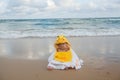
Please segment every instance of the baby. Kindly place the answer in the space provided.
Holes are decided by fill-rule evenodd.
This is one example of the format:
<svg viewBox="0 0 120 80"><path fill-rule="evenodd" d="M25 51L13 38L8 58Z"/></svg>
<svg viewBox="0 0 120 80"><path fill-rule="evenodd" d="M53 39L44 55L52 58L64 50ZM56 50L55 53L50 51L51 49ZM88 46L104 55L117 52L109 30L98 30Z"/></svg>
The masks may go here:
<svg viewBox="0 0 120 80"><path fill-rule="evenodd" d="M81 66L83 62L81 59L80 60L74 51L73 51L69 42L65 36L61 35L57 36L57 37L56 41L54 45L56 50L54 51L56 52L52 53L48 60L49 63L47 67L48 70L57 69L63 69L61 70L68 69L76 69L76 70L81 68Z"/></svg>

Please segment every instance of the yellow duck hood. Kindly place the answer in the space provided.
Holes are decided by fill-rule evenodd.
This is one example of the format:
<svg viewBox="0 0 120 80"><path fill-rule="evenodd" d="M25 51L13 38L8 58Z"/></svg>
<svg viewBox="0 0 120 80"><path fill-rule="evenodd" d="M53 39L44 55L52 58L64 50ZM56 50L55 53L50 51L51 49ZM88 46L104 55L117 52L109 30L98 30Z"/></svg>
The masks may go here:
<svg viewBox="0 0 120 80"><path fill-rule="evenodd" d="M60 35L58 36L57 37L55 43L55 47L56 49L56 44L64 43L68 43L70 47L70 44L66 37L64 35Z"/></svg>

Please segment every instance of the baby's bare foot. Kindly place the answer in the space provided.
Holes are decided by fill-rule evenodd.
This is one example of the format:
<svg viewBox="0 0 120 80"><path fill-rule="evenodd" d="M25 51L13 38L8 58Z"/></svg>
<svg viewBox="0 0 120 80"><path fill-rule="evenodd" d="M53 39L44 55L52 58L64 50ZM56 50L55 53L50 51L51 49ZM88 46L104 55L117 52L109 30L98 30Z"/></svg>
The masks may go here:
<svg viewBox="0 0 120 80"><path fill-rule="evenodd" d="M47 69L49 70L53 70L55 68L48 66Z"/></svg>

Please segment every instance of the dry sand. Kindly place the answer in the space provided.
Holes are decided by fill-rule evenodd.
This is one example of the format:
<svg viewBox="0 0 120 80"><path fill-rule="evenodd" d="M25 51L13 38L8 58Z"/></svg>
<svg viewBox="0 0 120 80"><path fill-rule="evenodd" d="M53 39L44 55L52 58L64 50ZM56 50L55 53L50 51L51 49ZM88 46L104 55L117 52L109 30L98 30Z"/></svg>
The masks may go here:
<svg viewBox="0 0 120 80"><path fill-rule="evenodd" d="M73 50L77 53L80 58L84 60L84 64L80 70L56 70L48 71L46 68L48 63L47 60L50 54L54 49L53 45L55 38L33 38L13 39L8 39L10 40L5 39L1 39L0 42L0 80L120 80L120 36L108 36L104 37L72 37L68 38L70 41L72 45Z"/></svg>

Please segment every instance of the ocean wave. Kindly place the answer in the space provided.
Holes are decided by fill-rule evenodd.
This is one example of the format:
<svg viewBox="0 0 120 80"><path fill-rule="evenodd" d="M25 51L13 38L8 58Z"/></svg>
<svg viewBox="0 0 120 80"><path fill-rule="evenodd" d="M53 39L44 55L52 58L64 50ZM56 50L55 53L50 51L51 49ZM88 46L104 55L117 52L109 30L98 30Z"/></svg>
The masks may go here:
<svg viewBox="0 0 120 80"><path fill-rule="evenodd" d="M70 23L68 22L61 22L63 23L58 22L56 23L51 22L47 23L37 23L33 25L45 25L43 26L48 25L65 25Z"/></svg>
<svg viewBox="0 0 120 80"><path fill-rule="evenodd" d="M33 37L41 37L39 38L44 37L55 37L60 34L64 34L66 36L105 36L112 35L110 36L116 35L120 35L120 30L90 30L92 31L84 30L57 30L59 31L55 30L51 30L41 31L37 30L35 31L31 30L29 31L23 31L25 32L17 31L11 31L3 32L5 31L0 31L0 38L5 39L18 38Z"/></svg>
<svg viewBox="0 0 120 80"><path fill-rule="evenodd" d="M34 37L54 37L60 34L63 34L67 36L99 36L116 35L120 35L120 18L85 18L81 19L77 18L66 19L62 18L61 19L57 18L59 19L22 19L0 20L0 38L6 39L7 38L17 38Z"/></svg>

